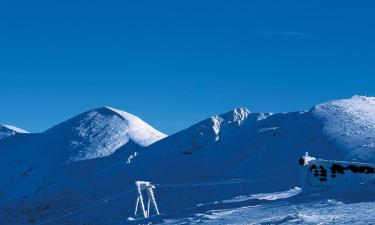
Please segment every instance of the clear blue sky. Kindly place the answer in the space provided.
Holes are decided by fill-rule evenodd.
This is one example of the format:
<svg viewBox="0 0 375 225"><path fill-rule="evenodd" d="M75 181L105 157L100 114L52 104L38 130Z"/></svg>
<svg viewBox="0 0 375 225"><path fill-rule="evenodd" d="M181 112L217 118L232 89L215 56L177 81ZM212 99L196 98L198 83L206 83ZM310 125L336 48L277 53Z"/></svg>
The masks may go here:
<svg viewBox="0 0 375 225"><path fill-rule="evenodd" d="M107 105L136 114L162 131L171 134L211 115L224 112L236 107L244 106L253 111L281 112L307 109L317 103L332 99L345 98L358 93L375 94L375 1L299 1L266 1L124 1L69 1L0 1L0 123L9 123L34 132L42 131L79 113L95 107Z"/></svg>

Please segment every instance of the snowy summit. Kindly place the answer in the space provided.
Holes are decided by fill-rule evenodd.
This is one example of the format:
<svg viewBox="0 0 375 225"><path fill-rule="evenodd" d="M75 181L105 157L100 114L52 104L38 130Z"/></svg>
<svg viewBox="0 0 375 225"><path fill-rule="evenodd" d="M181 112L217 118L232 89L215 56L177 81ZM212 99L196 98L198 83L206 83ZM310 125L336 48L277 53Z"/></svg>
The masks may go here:
<svg viewBox="0 0 375 225"><path fill-rule="evenodd" d="M121 147L130 143L140 147L145 147L167 136L163 133L157 130L136 116L120 110L109 107L103 107L90 110L60 124L46 131L43 135L49 136L54 142L56 141L69 151L68 161L75 161L84 160L107 156L113 153Z"/></svg>

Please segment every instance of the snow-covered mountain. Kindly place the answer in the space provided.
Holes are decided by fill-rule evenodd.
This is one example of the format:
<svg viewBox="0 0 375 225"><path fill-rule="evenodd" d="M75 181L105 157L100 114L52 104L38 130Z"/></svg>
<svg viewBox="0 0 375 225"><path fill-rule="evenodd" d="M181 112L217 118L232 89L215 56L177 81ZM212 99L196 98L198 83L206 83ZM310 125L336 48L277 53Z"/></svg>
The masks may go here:
<svg viewBox="0 0 375 225"><path fill-rule="evenodd" d="M152 145L134 160L134 164L147 165L144 179L150 179L173 182L195 179L195 180L240 178L247 177L263 177L280 179L277 171L284 171L285 183L298 182L298 166L295 162L307 151L318 157L354 161L358 160L375 163L375 101L373 97L355 96L350 99L341 100L320 104L307 111L287 113L251 113L246 109L240 108L221 115L214 116ZM168 173L170 176L163 176L170 168L175 168L178 173Z"/></svg>
<svg viewBox="0 0 375 225"><path fill-rule="evenodd" d="M114 152L119 148L126 145L130 141L140 147L145 147L161 139L166 137L166 135L158 131L151 126L132 114L123 111L108 107L102 107L85 112L54 127L48 130L42 134L44 139L53 144L55 148L63 148L68 155L66 157L69 162L108 156Z"/></svg>
<svg viewBox="0 0 375 225"><path fill-rule="evenodd" d="M80 115L55 127L36 137L30 142L48 149L45 139L57 146L48 157L49 161L54 155L73 163L63 164L59 167L49 167L49 171L41 170L37 185L30 192L31 182L19 183L12 196L7 198L10 188L3 186L3 196L0 200L0 207L11 209L18 207L32 209L30 214L17 213L18 219L4 213L9 220L8 224L24 221L31 218L37 222L51 221L58 224L64 221L76 224L82 224L88 220L95 224L123 224L126 217L132 214L136 194L132 192L135 180L148 180L157 184L157 199L162 212L170 216L186 215L192 209L214 202L224 202L240 195L251 196L256 193L273 192L278 193L300 185L300 170L298 159L307 151L315 157L340 160L359 160L375 164L375 147L373 143L375 122L375 98L360 96L355 96L349 99L340 100L319 104L306 111L286 113L253 113L244 108L238 108L223 114L213 116L175 134L165 137L142 123L134 127L148 127L141 131L129 128L129 120L129 115L110 108L97 109ZM0 149L5 145L9 151L14 151L13 143L4 144L0 142ZM145 142L153 144L141 149L135 148ZM38 211L36 207L47 204L49 208ZM122 134L128 142L123 143L117 134ZM33 193L41 186L43 190L38 194ZM41 152L30 157L40 157ZM29 199L22 199L26 192ZM129 156L135 151L132 158L129 162ZM44 168L44 163L35 168ZM155 135L159 141L151 138ZM121 145L117 151L111 151ZM89 146L101 146L94 149ZM54 179L45 179L54 175ZM76 210L85 208L83 212ZM89 159L92 156L100 158ZM61 150L66 153L60 155ZM104 125L99 121L105 121Z"/></svg>
<svg viewBox="0 0 375 225"><path fill-rule="evenodd" d="M37 133L26 135L15 135L14 138L5 138L0 141L0 151L5 157L0 157L0 200L6 201L14 199L39 195L43 196L52 189L58 189L63 186L68 186L72 184L68 181L72 174L66 174L66 169L69 163L108 156L113 153L121 147L126 156L130 155L135 151L153 143L167 136L158 131L134 115L115 109L107 107L103 107L85 112L75 117L53 127L42 133Z"/></svg>
<svg viewBox="0 0 375 225"><path fill-rule="evenodd" d="M20 128L10 125L0 124L0 140L7 137L22 133L28 133L28 132Z"/></svg>

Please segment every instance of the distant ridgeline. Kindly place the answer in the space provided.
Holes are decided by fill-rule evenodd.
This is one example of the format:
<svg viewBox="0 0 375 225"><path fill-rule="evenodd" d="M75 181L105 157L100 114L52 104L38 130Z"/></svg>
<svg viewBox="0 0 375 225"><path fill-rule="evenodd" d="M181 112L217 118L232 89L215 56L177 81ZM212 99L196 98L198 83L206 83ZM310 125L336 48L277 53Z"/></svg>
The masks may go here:
<svg viewBox="0 0 375 225"><path fill-rule="evenodd" d="M358 191L375 190L375 165L366 163L352 162L339 161L318 159L311 157L306 153L304 157L300 158L299 163L304 169L302 176L302 182L304 191L308 192L321 191L331 189L345 191Z"/></svg>

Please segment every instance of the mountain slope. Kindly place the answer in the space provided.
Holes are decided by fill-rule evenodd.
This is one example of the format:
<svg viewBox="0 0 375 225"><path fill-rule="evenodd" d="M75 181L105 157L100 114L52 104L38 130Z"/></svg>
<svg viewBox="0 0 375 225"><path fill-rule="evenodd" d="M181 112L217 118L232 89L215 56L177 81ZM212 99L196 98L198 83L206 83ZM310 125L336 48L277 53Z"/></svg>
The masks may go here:
<svg viewBox="0 0 375 225"><path fill-rule="evenodd" d="M375 163L375 98L360 96L355 96L349 99L334 101L317 105L308 111L289 113L251 113L246 109L236 109L225 114L214 116L150 146L143 154L138 156L138 164L149 165L146 173L148 177L154 174L155 179L160 179L165 171L158 171L168 167L179 168L174 179L183 180L189 178L227 176L237 174L237 176L259 176L264 173L269 175L284 168L290 168L291 174L299 169L296 160L307 151L318 157L346 160L359 160ZM175 176L169 173L168 180Z"/></svg>
<svg viewBox="0 0 375 225"><path fill-rule="evenodd" d="M222 186L218 189L201 187L197 190L186 189L186 198L179 196L174 196L174 205L178 205L182 209L203 201L215 201L222 198L227 198L239 192L246 194L263 191L280 191L299 185L300 179L300 168L297 161L307 151L312 155L321 158L352 161L357 160L375 163L375 149L373 145L375 119L375 111L373 107L373 98L355 96L349 99L334 101L317 105L308 111L285 113L251 113L245 109L236 109L222 115L218 115L200 122L189 128L162 140L148 147L146 151L141 152L133 161L130 174L134 174L131 179L142 179L164 184L223 182L227 180L257 180L256 184L252 183L247 184L241 182L237 185ZM173 210L177 207L165 203L164 208Z"/></svg>
<svg viewBox="0 0 375 225"><path fill-rule="evenodd" d="M357 96L353 96L352 98L333 101L316 105L309 112L319 119L324 123L324 133L344 150L350 160L361 160L375 162L375 97Z"/></svg>
<svg viewBox="0 0 375 225"><path fill-rule="evenodd" d="M24 133L28 133L28 132L20 128L10 125L0 124L0 140L4 138L18 134Z"/></svg>
<svg viewBox="0 0 375 225"><path fill-rule="evenodd" d="M321 131L322 127L319 121L307 112L301 112L281 114L263 113L250 113L249 110L240 108L221 115L214 116L148 147L145 151L135 158L133 167L140 172L139 176L159 182L182 182L186 180L202 181L224 179L277 177L275 173L286 167L292 168L290 179L296 181L295 176L298 172L297 159L307 151L327 157L337 154ZM175 168L176 173L168 172L169 168ZM325 150L331 148L330 152Z"/></svg>
<svg viewBox="0 0 375 225"><path fill-rule="evenodd" d="M12 138L6 138L0 142L1 154L7 157L0 157L0 200L4 200L8 201L25 197L32 198L38 195L43 196L52 189L56 190L73 184L68 181L73 174L66 174L67 165L79 161L103 157L107 156L115 152L118 148L123 147L121 152L127 157L136 150L146 147L148 145L165 137L166 135L156 130L136 116L122 111L107 107L103 107L85 112L54 127L42 133L26 135L17 135Z"/></svg>

